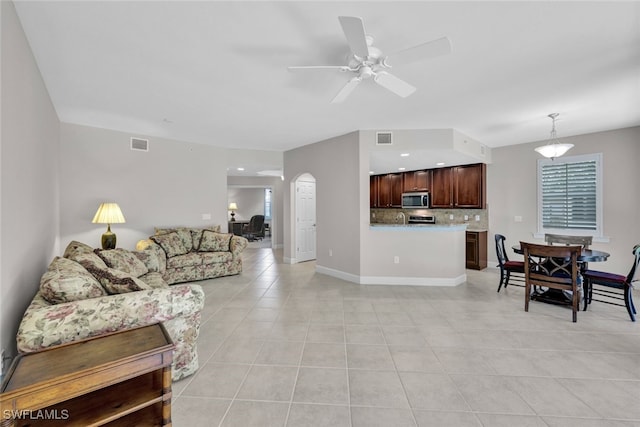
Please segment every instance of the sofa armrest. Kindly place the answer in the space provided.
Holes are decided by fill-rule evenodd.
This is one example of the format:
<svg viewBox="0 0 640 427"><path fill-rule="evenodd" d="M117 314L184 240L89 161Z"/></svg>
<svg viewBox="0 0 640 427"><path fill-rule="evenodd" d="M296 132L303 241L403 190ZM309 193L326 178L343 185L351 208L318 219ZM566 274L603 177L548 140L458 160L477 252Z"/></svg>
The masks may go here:
<svg viewBox="0 0 640 427"><path fill-rule="evenodd" d="M165 288L133 292L52 305L45 301L38 292L25 312L17 333L17 347L20 352L29 352L110 332L162 322L199 313L202 309L205 297L202 288L198 285L186 284Z"/></svg>
<svg viewBox="0 0 640 427"><path fill-rule="evenodd" d="M162 247L152 240L150 239L144 239L137 242L136 247L136 251L149 251L155 254L158 260L159 266L159 271L162 275L166 270L166 254Z"/></svg>
<svg viewBox="0 0 640 427"><path fill-rule="evenodd" d="M233 235L230 240L230 250L232 253L234 258L239 257L248 244L248 240L244 237Z"/></svg>

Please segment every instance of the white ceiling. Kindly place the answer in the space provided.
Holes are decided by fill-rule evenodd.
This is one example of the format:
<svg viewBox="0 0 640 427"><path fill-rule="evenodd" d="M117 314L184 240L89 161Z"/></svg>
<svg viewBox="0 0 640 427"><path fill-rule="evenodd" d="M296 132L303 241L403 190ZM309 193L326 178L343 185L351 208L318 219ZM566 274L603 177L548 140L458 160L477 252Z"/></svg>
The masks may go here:
<svg viewBox="0 0 640 427"><path fill-rule="evenodd" d="M491 147L543 140L549 135L551 122L547 114L559 111L558 137L640 125L640 2L481 2L428 2L194 1L106 1L46 2L16 1L17 11L61 121L224 147L282 151L360 129L456 129ZM351 76L334 70L288 72L289 65L345 64L348 48L338 20L339 15L361 16L378 49L389 53L448 35L454 51L449 55L393 68L391 72L419 89L404 100L370 81L363 82L342 105L329 102Z"/></svg>

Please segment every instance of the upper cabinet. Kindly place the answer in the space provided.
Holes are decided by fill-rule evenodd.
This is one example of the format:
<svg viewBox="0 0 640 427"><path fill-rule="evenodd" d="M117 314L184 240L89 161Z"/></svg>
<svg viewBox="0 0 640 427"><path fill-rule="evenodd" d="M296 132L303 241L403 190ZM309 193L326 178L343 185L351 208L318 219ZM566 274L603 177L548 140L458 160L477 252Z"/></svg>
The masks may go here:
<svg viewBox="0 0 640 427"><path fill-rule="evenodd" d="M433 178L431 196L431 204L433 208L472 208L485 209L486 179L486 164L473 164L439 169L433 170Z"/></svg>
<svg viewBox="0 0 640 427"><path fill-rule="evenodd" d="M452 168L441 168L433 170L433 174L431 190L431 207L436 208L448 208L453 207L452 199L453 193L453 187Z"/></svg>
<svg viewBox="0 0 640 427"><path fill-rule="evenodd" d="M471 208L484 209L486 204L486 164L476 164L442 168L429 170L423 170L374 176L370 176L370 207L401 207L401 193L415 191L429 191L431 195L431 208Z"/></svg>
<svg viewBox="0 0 640 427"><path fill-rule="evenodd" d="M402 173L389 173L391 174L381 175L380 177L378 189L379 189L378 198L378 207L401 207L402 199Z"/></svg>
<svg viewBox="0 0 640 427"><path fill-rule="evenodd" d="M458 166L454 168L453 181L453 201L454 207L463 208L475 208L484 209L486 204L485 200L486 188L486 164L474 164L472 165Z"/></svg>
<svg viewBox="0 0 640 427"><path fill-rule="evenodd" d="M419 170L417 171L412 171L403 173L403 192L422 191L429 191L431 187L431 170Z"/></svg>

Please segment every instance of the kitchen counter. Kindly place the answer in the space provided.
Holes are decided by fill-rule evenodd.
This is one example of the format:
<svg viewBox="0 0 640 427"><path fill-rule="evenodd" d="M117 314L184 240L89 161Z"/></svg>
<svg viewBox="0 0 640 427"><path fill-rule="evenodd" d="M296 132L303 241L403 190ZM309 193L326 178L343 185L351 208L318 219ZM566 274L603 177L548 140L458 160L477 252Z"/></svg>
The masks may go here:
<svg viewBox="0 0 640 427"><path fill-rule="evenodd" d="M386 229L392 229L396 231L401 231L405 230L410 231L452 231L467 230L467 224L408 224L386 223L371 223L370 225L371 229L375 230Z"/></svg>

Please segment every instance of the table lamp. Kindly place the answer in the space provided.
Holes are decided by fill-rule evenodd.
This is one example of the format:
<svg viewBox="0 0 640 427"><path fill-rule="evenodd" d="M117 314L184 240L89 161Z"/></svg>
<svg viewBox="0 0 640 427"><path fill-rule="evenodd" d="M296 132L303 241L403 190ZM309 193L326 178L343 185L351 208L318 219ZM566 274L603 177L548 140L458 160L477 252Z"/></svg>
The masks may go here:
<svg viewBox="0 0 640 427"><path fill-rule="evenodd" d="M230 222L231 221L235 221L235 211L238 210L237 204L235 202L231 202L230 204L229 202L228 210L232 211L231 212L230 214L231 216Z"/></svg>
<svg viewBox="0 0 640 427"><path fill-rule="evenodd" d="M115 249L116 245L116 235L110 231L110 225L116 223L125 223L125 219L117 203L102 203L99 207L91 223L107 224L108 226L107 231L103 234L101 239L102 249Z"/></svg>

